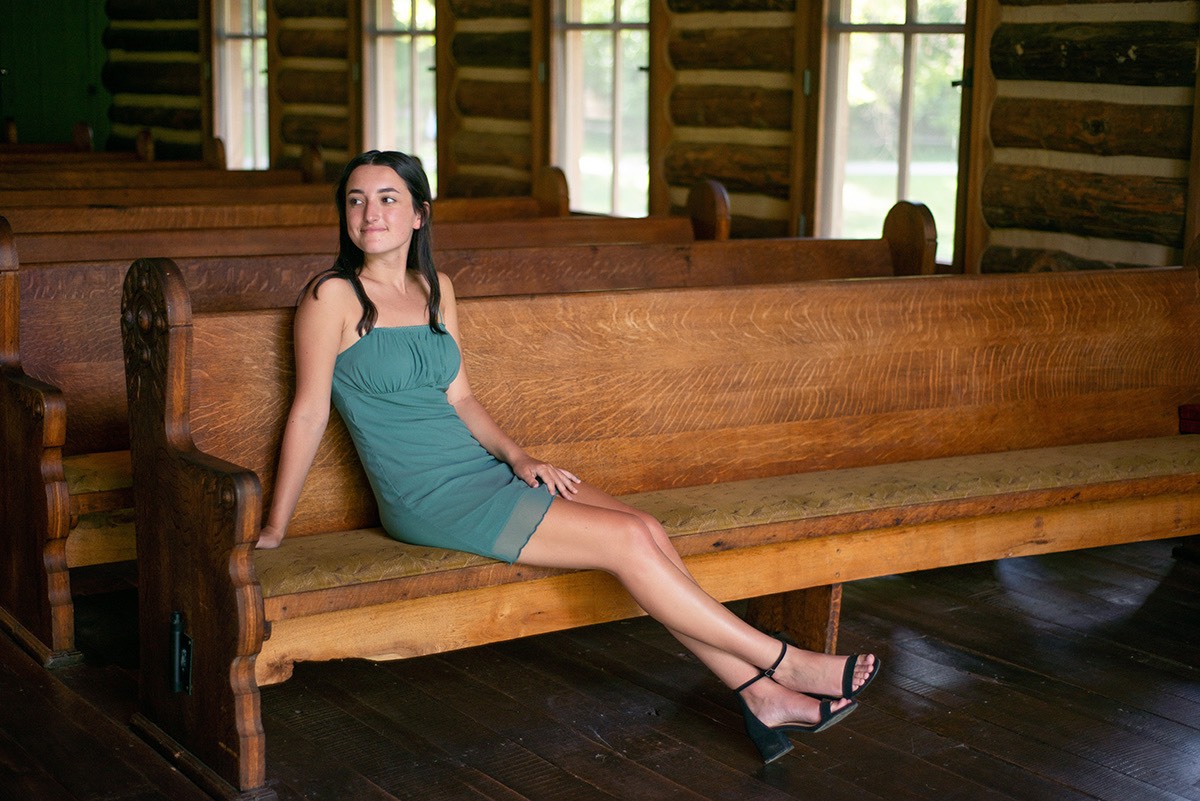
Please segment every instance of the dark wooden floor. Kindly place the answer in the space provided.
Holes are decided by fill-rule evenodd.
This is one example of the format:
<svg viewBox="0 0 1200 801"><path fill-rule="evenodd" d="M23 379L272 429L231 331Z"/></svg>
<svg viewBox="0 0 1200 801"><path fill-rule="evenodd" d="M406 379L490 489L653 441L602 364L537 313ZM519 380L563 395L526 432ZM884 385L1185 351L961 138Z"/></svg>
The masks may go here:
<svg viewBox="0 0 1200 801"><path fill-rule="evenodd" d="M847 722L819 735L799 738L792 754L765 770L742 732L734 698L651 621L637 620L398 663L348 662L299 666L292 681L262 691L270 777L282 801L424 799L730 799L945 799L1047 801L1200 799L1200 566L1171 559L1171 543L1150 543L861 581L845 589L841 651L875 649L886 669ZM126 722L134 700L132 618L135 601L128 588L92 579L90 595L80 599L80 638L93 654L88 664L51 675L0 640L0 799L199 800L202 795L129 732Z"/></svg>

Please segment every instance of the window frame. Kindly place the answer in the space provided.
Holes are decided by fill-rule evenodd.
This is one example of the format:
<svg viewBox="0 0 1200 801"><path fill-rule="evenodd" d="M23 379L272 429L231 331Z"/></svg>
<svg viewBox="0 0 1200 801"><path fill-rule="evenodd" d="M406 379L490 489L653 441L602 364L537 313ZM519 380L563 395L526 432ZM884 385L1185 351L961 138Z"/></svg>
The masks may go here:
<svg viewBox="0 0 1200 801"><path fill-rule="evenodd" d="M548 75L539 76L548 86L549 107L548 146L551 162L556 164L566 173L573 209L580 195L578 189L581 184L576 164L568 164L563 141L566 134L563 122L583 93L570 91L567 80L583 72L580 68L569 70L566 63L571 56L566 39L573 32L606 32L610 33L613 57L612 86L609 110L613 122L610 153L613 167L613 177L609 191L609 214L617 214L621 187L618 168L622 151L623 116L620 112L624 98L621 76L625 68L621 34L627 31L640 31L647 39L647 61L637 69L646 75L646 95L647 99L645 139L647 151L647 186L646 205L647 213L653 213L655 132L655 81L654 35L662 29L654 23L658 1L648 0L645 21L628 22L621 20L622 0L613 0L613 18L606 22L567 21L567 4L579 6L583 0L554 0L548 21L549 59Z"/></svg>
<svg viewBox="0 0 1200 801"><path fill-rule="evenodd" d="M439 98L440 90L439 86L438 7L436 0L428 0L435 16L430 28L419 28L417 0L411 0L409 27L380 27L378 17L378 0L364 0L363 21L361 28L361 41L364 78L362 88L364 135L371 147L390 149L398 147L419 157L424 154L415 152L421 140L419 115L413 112L406 135L413 146L405 146L395 143L380 144L378 105L374 100L382 85L378 43L382 39L407 39L409 43L409 63L408 90L414 101L426 94L422 81L425 72L433 72L432 90L433 94L428 105L434 112L435 118L440 116ZM422 158L433 190L436 194L440 136L436 134L431 150L427 155L432 156L434 164L430 166L428 158ZM421 61L417 44L419 39L429 39L433 58L425 66ZM385 80L388 85L398 84L398 79L393 75Z"/></svg>
<svg viewBox="0 0 1200 801"><path fill-rule="evenodd" d="M901 88L898 123L896 198L906 198L911 175L913 126L913 102L917 54L916 37L924 35L959 35L963 42L963 61L960 75L967 76L972 63L972 36L973 0L965 0L963 21L959 23L917 22L919 0L905 0L904 23L857 23L844 21L854 0L828 0L823 27L825 76L822 82L823 119L819 127L823 144L817 165L818 184L816 229L819 236L832 236L841 219L841 191L844 184L845 155L844 138L839 134L845 128L846 94L849 52L848 39L851 34L897 34L903 37ZM967 177L967 152L969 136L970 80L965 77L955 83L960 87L957 174L958 189L955 200L953 260L958 263L962 238L962 200ZM939 230L939 240L950 231Z"/></svg>

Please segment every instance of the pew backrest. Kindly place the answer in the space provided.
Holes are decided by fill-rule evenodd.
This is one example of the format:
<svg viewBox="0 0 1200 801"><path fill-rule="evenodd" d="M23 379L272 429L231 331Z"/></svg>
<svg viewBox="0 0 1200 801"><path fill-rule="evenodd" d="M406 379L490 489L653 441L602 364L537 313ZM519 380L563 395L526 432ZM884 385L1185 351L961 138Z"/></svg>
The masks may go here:
<svg viewBox="0 0 1200 801"><path fill-rule="evenodd" d="M1200 300L1196 270L1178 268L1087 273L880 279L748 286L463 299L460 310L465 362L478 398L507 432L541 458L565 465L613 494L983 452L1168 435L1177 432L1179 404L1195 400L1200 380ZM269 495L292 386L291 310L192 314L193 345L188 386L190 417L166 423L191 434L200 450L254 471ZM335 414L302 496L292 528L295 535L375 524L375 509L349 439Z"/></svg>

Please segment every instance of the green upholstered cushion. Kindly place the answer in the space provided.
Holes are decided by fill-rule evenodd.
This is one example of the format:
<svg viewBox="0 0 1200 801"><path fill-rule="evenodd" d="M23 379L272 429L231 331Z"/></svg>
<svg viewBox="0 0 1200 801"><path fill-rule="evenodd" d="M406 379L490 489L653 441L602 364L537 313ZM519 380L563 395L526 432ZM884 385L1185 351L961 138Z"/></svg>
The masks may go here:
<svg viewBox="0 0 1200 801"><path fill-rule="evenodd" d="M1200 474L1200 437L1175 436L1159 438L964 456L773 477L720 484L659 490L626 496L623 500L658 517L673 537L716 532L745 527L1018 494L1168 477ZM379 528L293 538L274 551L255 551L255 565L266 598L495 563L484 557L399 543L387 537Z"/></svg>

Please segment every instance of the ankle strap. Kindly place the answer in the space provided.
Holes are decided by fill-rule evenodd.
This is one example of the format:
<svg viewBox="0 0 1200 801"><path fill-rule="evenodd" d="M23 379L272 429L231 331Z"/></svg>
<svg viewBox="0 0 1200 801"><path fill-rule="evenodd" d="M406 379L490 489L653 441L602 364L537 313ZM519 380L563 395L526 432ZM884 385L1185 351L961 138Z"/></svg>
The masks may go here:
<svg viewBox="0 0 1200 801"><path fill-rule="evenodd" d="M786 654L788 646L786 642L782 642L782 646L779 655L772 665L768 669L763 670L754 677L735 689L735 692L739 693L763 678L772 678L776 670L782 662Z"/></svg>

